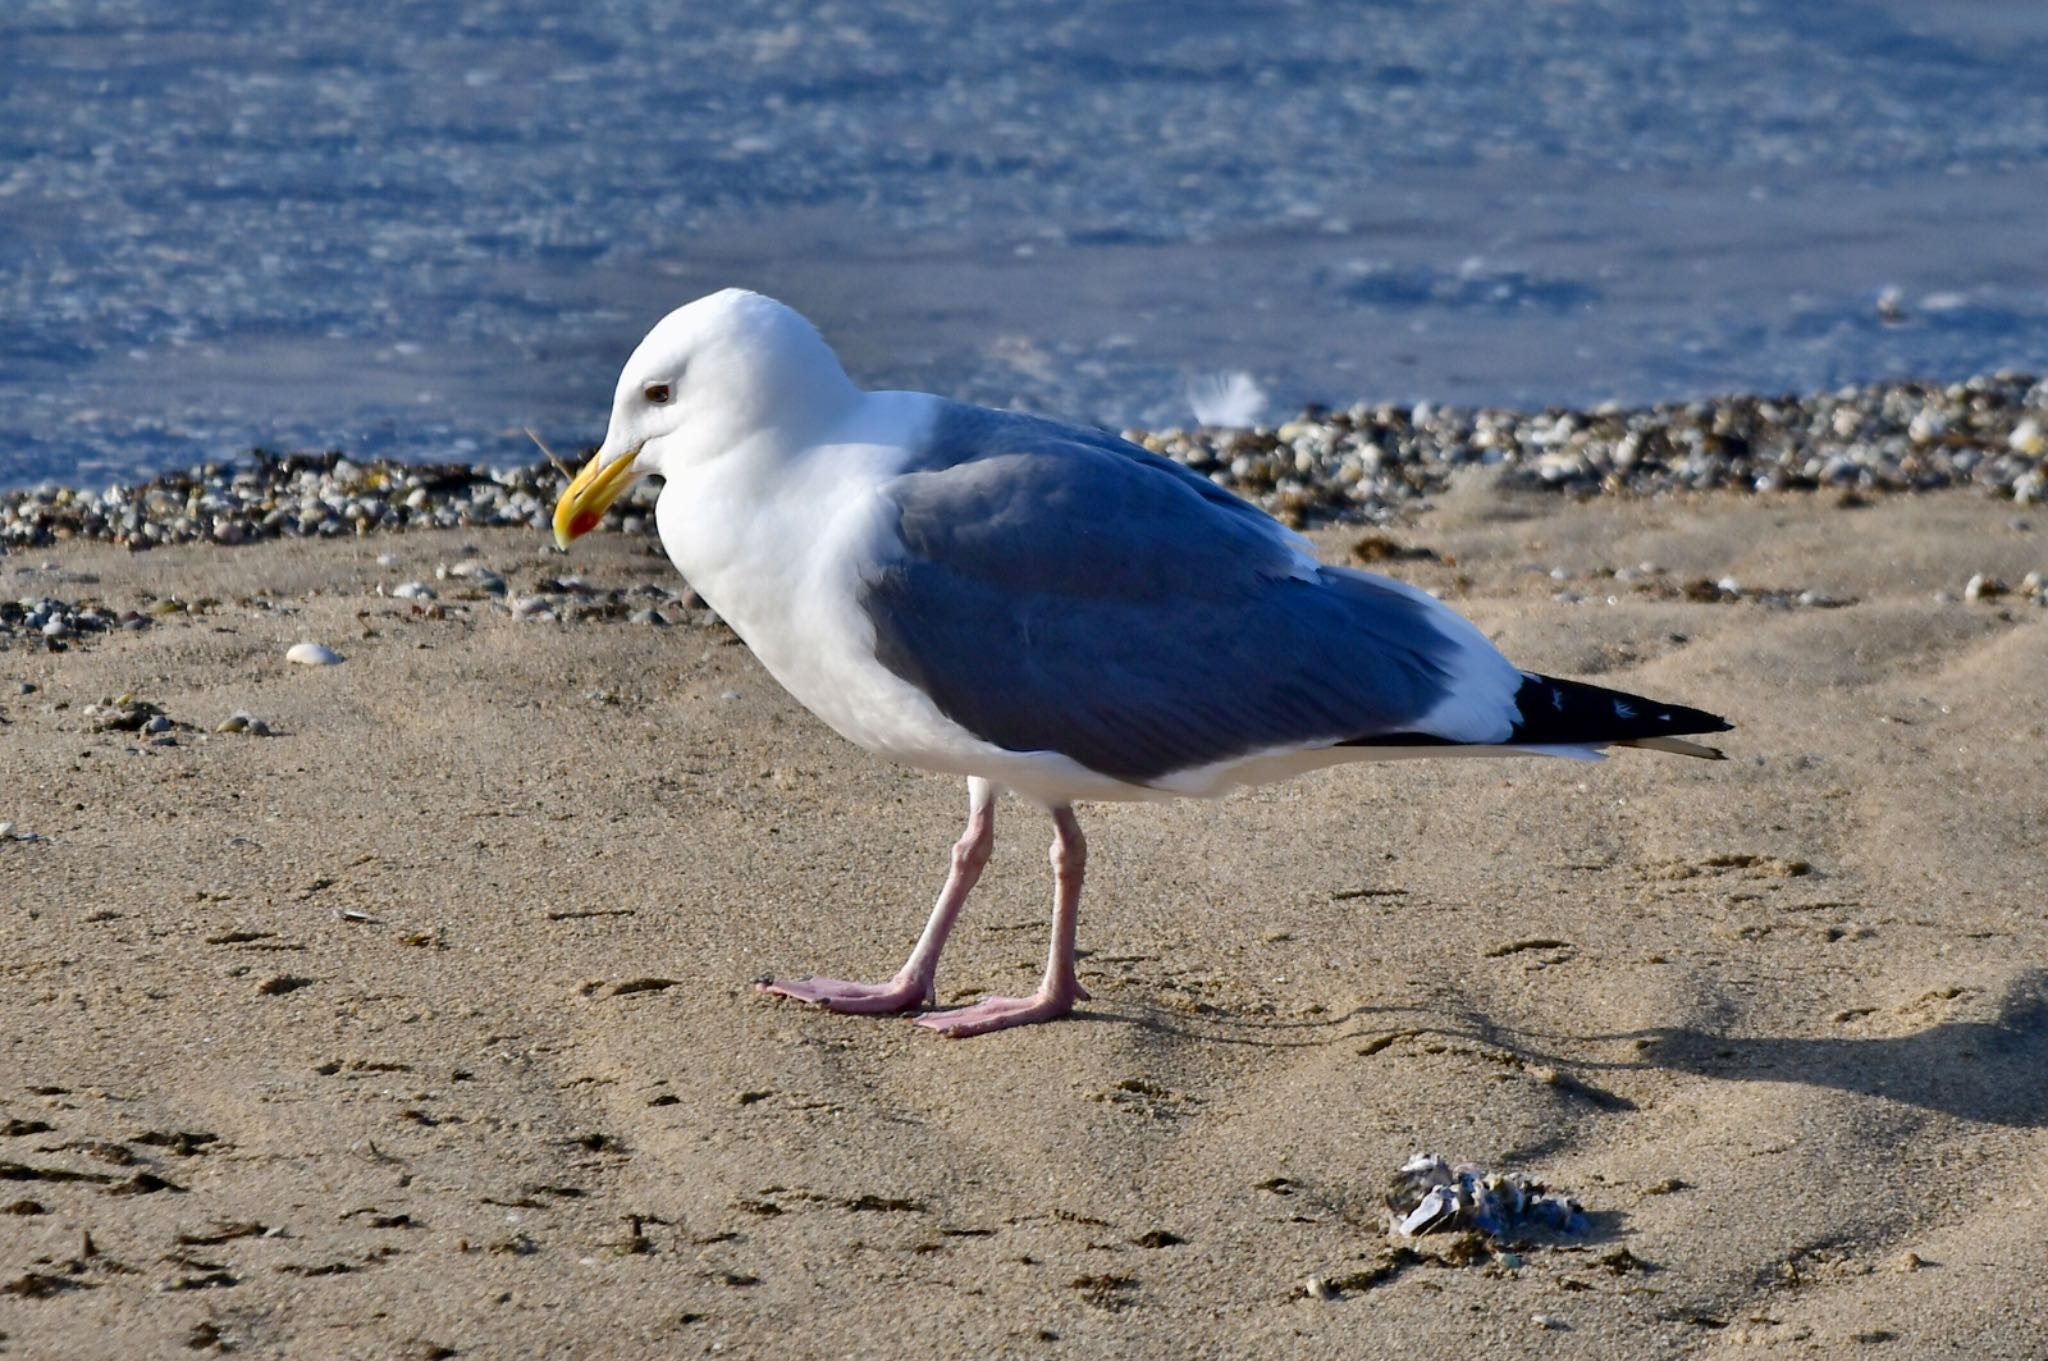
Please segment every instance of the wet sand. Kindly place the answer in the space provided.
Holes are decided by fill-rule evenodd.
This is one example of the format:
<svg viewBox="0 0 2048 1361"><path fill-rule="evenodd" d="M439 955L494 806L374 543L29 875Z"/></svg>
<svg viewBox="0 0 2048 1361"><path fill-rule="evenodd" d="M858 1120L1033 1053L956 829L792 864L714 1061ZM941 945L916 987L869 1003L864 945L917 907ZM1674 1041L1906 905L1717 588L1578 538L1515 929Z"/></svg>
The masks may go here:
<svg viewBox="0 0 2048 1361"><path fill-rule="evenodd" d="M2012 582L2048 564L2048 516L2018 529L2011 504L1960 491L1847 508L1818 495L1623 502L1457 495L1370 553L1464 608L1522 664L1726 712L1725 764L1624 751L1608 762L1428 761L1359 766L1206 804L1089 807L1083 1013L1071 1022L949 1043L895 1020L836 1017L752 992L770 970L886 976L921 926L965 805L956 782L886 766L830 734L781 693L722 626L524 619L433 574L469 544L519 592L571 570L598 590L677 582L645 540L600 534L561 559L533 532L482 529L153 551L68 544L0 557L7 590L147 612L156 598L217 602L48 653L16 636L0 659L0 910L7 920L0 1069L0 1351L24 1357L251 1356L1449 1356L2041 1355L2048 1342L2041 1169L2048 1160L2048 780L2042 775L2048 612L2026 596L1936 600L1981 572ZM1380 1198L1389 1173L1419 1149L1536 1176L1584 1203L1593 1232L1505 1257L1427 1237L1394 1252ZM996 856L941 968L941 1001L1028 987L1040 965L1049 888L1042 814L1004 804ZM85 706L125 692L162 708L177 745L96 726ZM335 647L341 666L288 667L284 649L307 638ZM418 577L442 592L430 605L377 594ZM1341 528L1315 536L1335 562L1366 535ZM213 732L243 709L274 735Z"/></svg>

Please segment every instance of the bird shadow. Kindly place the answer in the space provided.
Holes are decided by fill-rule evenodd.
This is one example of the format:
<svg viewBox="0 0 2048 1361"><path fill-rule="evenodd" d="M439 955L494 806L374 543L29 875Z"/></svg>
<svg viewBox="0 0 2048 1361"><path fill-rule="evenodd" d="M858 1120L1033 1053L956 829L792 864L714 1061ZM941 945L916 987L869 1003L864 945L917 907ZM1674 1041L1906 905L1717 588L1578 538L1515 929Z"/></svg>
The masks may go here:
<svg viewBox="0 0 2048 1361"><path fill-rule="evenodd" d="M2037 973L2006 997L1996 1016L1988 1021L1947 1021L1901 1036L1824 1038L1727 1036L1691 1027L1658 1027L1611 1038L1647 1042L1645 1060L1631 1067L1652 1067L1721 1080L1791 1082L1891 1100L1969 1121L2018 1128L2048 1128L2048 1086L2038 1080L2048 1063L2048 979Z"/></svg>
<svg viewBox="0 0 2048 1361"><path fill-rule="evenodd" d="M1603 1110L1634 1110L1635 1102L1603 1085L1594 1075L1662 1071L1732 1082L1791 1082L1893 1101L1963 1120L2016 1128L2048 1128L2048 1086L2038 1079L2048 1068L2048 969L2024 973L2005 992L1991 1019L1944 1021L1901 1036L1833 1037L1735 1035L1696 1026L1656 1026L1616 1033L1548 1034L1501 1026L1470 1012L1451 1022L1429 1006L1364 1006L1304 1019L1184 1017L1162 1012L1127 1013L1092 1007L1081 1018L1125 1023L1182 1040L1276 1048L1316 1048L1355 1041L1368 1056L1406 1040L1434 1038L1484 1043L1529 1064L1556 1068L1560 1086ZM1642 1056L1624 1061L1583 1058L1588 1047L1632 1044ZM1363 1031L1361 1023L1395 1024L1390 1030Z"/></svg>

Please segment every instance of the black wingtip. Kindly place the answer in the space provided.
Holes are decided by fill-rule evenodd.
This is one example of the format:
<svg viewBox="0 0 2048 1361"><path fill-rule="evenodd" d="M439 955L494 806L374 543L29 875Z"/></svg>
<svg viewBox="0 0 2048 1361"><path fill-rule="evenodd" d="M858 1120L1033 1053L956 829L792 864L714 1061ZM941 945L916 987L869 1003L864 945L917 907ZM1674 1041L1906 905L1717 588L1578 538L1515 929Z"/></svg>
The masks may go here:
<svg viewBox="0 0 2048 1361"><path fill-rule="evenodd" d="M1711 759L1726 759L1716 748L1679 740L1690 735L1730 731L1733 725L1717 714L1580 682L1527 673L1515 701L1520 714L1511 741L1518 745L1559 744L1603 744L1643 746Z"/></svg>

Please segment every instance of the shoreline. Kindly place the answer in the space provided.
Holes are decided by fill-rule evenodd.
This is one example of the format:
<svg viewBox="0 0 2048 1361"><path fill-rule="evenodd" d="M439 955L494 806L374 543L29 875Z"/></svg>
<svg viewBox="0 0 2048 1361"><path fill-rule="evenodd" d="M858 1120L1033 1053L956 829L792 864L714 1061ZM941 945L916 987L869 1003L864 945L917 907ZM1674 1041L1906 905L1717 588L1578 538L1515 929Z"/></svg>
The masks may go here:
<svg viewBox="0 0 2048 1361"><path fill-rule="evenodd" d="M1396 522L1469 477L1579 497L1697 491L1830 491L1859 495L1973 486L2024 506L2048 497L2048 378L2002 371L1953 383L1905 381L1850 386L1804 397L1739 395L1627 408L1521 410L1384 403L1308 410L1273 427L1202 427L1123 431L1127 438L1200 472L1294 526ZM106 491L46 485L0 492L0 553L76 540L107 542L134 549L203 541L232 545L283 537L330 537L392 530L525 525L542 529L564 479L545 459L510 468L350 459L344 452L277 454L256 449L246 459L203 464ZM644 484L609 513L610 528L650 535L654 487Z"/></svg>

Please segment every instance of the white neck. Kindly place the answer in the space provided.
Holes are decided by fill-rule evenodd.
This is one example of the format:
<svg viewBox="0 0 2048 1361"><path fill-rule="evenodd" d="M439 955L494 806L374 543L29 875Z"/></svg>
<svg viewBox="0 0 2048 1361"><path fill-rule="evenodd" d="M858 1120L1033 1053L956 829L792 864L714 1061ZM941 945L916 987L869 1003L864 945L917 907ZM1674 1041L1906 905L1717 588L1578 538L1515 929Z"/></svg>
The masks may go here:
<svg viewBox="0 0 2048 1361"><path fill-rule="evenodd" d="M833 418L799 436L790 425L758 430L710 459L698 459L668 477L656 509L662 540L677 569L780 677L781 668L769 636L792 637L784 623L814 602L818 575L849 539L863 531L876 486L899 472L936 413L936 399L917 393L862 391L847 383L849 399Z"/></svg>

